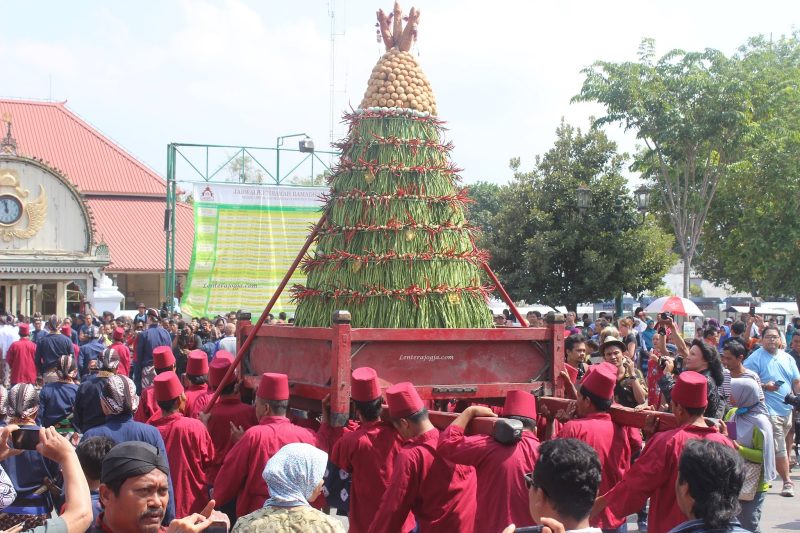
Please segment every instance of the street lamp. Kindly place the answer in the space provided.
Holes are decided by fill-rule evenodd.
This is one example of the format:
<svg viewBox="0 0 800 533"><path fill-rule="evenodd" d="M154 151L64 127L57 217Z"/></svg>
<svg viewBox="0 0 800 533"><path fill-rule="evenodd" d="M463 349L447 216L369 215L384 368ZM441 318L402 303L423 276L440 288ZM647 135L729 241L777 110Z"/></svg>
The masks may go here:
<svg viewBox="0 0 800 533"><path fill-rule="evenodd" d="M585 184L581 184L576 190L577 196L577 207L580 214L584 214L590 205L591 199L591 191Z"/></svg>
<svg viewBox="0 0 800 533"><path fill-rule="evenodd" d="M299 141L299 151L303 153L314 153L314 141L305 133L287 135L278 137L276 141L276 174L275 178L278 185L282 181L280 171L280 150L285 139L301 136L305 138Z"/></svg>
<svg viewBox="0 0 800 533"><path fill-rule="evenodd" d="M650 195L650 190L644 185L642 185L634 191L635 201L636 201L637 209L642 215L642 222L649 207Z"/></svg>

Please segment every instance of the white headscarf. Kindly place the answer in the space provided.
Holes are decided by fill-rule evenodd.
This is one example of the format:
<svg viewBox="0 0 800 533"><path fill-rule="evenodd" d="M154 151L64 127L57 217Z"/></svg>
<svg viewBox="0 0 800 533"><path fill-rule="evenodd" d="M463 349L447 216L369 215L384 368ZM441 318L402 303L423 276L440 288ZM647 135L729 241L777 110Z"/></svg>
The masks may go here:
<svg viewBox="0 0 800 533"><path fill-rule="evenodd" d="M763 463L764 481L770 481L777 477L775 466L775 455L772 426L768 416L768 411L764 403L760 401L758 392L759 386L756 381L748 377L731 379L731 398L737 407L736 411L732 419L736 424L736 430L737 442L748 448L753 448L753 432L756 427L761 431L763 439Z"/></svg>
<svg viewBox="0 0 800 533"><path fill-rule="evenodd" d="M322 480L327 466L328 454L310 444L302 443L292 443L284 446L267 462L262 475L269 489L270 497L263 506L290 507L309 505L308 499Z"/></svg>

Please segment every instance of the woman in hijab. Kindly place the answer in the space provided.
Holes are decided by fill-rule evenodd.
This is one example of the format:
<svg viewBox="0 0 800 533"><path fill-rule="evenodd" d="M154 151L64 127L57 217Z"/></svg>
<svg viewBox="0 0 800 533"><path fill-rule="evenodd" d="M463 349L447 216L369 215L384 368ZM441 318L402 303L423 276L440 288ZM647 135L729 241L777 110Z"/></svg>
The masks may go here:
<svg viewBox="0 0 800 533"><path fill-rule="evenodd" d="M292 443L284 446L267 462L262 475L269 489L270 497L265 503L263 508L240 518L231 533L257 533L261 532L280 533L345 533L343 525L335 519L310 506L310 502L314 501L322 491L323 477L327 464L327 454L312 445L304 443Z"/></svg>
<svg viewBox="0 0 800 533"><path fill-rule="evenodd" d="M71 355L64 355L59 358L56 368L56 373L58 377L58 381L45 384L40 393L39 401L40 405L40 420L43 427L54 426L58 432L68 439L72 438L75 433L72 423L73 411L78 390L77 379L77 368L75 358Z"/></svg>
<svg viewBox="0 0 800 533"><path fill-rule="evenodd" d="M759 524L763 502L771 480L776 478L774 446L772 427L764 401L759 399L759 384L751 377L731 378L731 390L730 403L735 407L726 415L726 420L735 430L734 444L741 455L749 465L760 464L760 474L755 484L755 492L751 499L740 500L741 511L738 517L741 526L747 530L756 533L760 532ZM743 497L747 489L747 480L742 492Z"/></svg>
<svg viewBox="0 0 800 533"><path fill-rule="evenodd" d="M23 522L23 529L29 529L44 524L54 508L60 505L60 501L54 501L54 497L60 500L60 490L57 486L60 474L59 465L45 458L35 450L27 450L18 455L11 455L2 462L2 467L10 477L17 495L14 501L9 507L5 508L0 516L0 529L7 529ZM8 393L7 410L10 424L15 424L21 427L36 426L35 422L39 408L39 396L34 385L21 383L12 387Z"/></svg>

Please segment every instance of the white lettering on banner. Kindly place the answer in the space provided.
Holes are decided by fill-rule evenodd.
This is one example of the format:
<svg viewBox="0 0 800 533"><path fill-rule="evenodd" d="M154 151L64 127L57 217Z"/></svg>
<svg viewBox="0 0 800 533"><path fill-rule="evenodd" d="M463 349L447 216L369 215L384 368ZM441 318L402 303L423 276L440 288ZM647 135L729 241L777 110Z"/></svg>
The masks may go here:
<svg viewBox="0 0 800 533"><path fill-rule="evenodd" d="M238 184L219 184L215 183L207 184L194 184L194 196L201 205L208 206L216 204L253 205L268 205L272 204L281 205L283 201L288 201L291 206L315 206L320 205L320 196L330 191L327 187L268 186L258 185L249 186Z"/></svg>

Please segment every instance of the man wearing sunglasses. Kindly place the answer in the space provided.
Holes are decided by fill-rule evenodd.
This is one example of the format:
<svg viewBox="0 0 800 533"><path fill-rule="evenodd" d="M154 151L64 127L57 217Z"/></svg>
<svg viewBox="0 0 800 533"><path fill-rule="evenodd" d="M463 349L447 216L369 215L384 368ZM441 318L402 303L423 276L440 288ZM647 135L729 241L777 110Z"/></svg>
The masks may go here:
<svg viewBox="0 0 800 533"><path fill-rule="evenodd" d="M544 532L602 533L599 528L590 527L589 516L601 481L601 468L597 453L587 444L576 439L554 439L543 443L539 448L540 455L532 473L524 475L528 488L528 499L531 518L537 523L545 527ZM503 530L503 533L513 533L516 527L514 523Z"/></svg>

